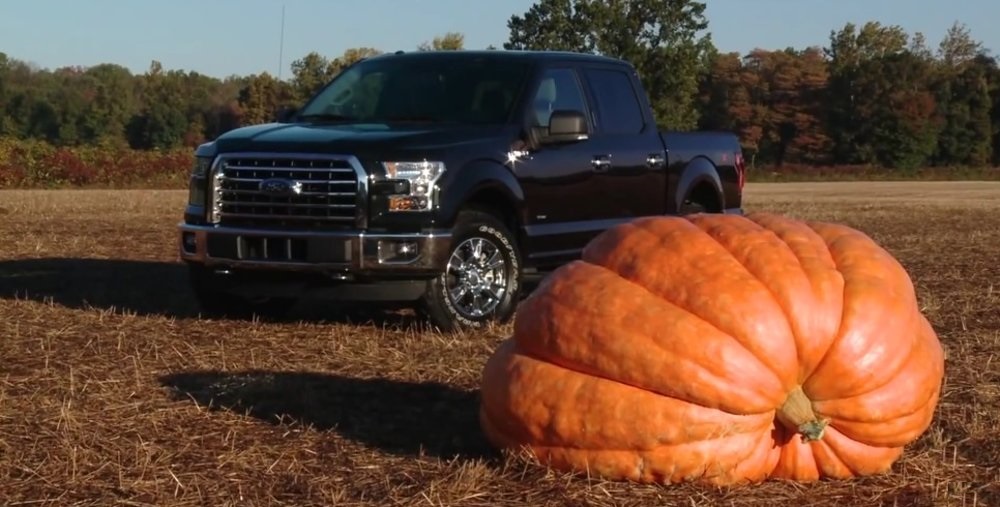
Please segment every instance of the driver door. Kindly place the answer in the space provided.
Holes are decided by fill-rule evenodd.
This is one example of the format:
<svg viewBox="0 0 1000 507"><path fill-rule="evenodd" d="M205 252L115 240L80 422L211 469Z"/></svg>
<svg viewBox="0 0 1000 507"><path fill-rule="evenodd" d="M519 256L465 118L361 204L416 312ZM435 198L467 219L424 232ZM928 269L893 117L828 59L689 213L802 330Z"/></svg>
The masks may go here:
<svg viewBox="0 0 1000 507"><path fill-rule="evenodd" d="M529 257L532 263L539 265L557 265L578 257L582 249L603 227L602 222L606 217L606 197L602 193L598 178L605 165L593 161L601 155L595 152L593 141L584 140L553 144L541 144L539 148L512 164L512 168L522 186L526 207L525 231L532 253ZM568 65L547 67L537 79L528 106L526 127L544 131L548 126L552 112L558 110L573 110L582 112L588 120L589 129L593 130L592 115L581 80L575 67Z"/></svg>

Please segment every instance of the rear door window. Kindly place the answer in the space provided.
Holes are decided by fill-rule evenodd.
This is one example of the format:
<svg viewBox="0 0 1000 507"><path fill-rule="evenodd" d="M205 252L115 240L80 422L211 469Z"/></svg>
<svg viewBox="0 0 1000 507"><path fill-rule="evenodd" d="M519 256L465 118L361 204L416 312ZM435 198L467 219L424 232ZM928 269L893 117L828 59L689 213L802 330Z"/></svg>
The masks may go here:
<svg viewBox="0 0 1000 507"><path fill-rule="evenodd" d="M595 68L585 69L586 78L595 97L598 128L600 132L607 134L637 134L644 128L644 120L641 105L632 84L632 80L628 74L619 70Z"/></svg>

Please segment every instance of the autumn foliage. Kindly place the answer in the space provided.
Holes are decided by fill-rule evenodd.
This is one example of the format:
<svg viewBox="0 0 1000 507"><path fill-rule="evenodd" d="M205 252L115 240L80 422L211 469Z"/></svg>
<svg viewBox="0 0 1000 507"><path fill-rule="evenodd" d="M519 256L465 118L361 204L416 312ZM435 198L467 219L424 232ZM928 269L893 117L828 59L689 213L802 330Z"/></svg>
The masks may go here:
<svg viewBox="0 0 1000 507"><path fill-rule="evenodd" d="M100 187L113 188L129 187L184 188L193 163L193 151L183 148L161 151L93 146L75 147L56 147L46 142L0 139L0 188Z"/></svg>

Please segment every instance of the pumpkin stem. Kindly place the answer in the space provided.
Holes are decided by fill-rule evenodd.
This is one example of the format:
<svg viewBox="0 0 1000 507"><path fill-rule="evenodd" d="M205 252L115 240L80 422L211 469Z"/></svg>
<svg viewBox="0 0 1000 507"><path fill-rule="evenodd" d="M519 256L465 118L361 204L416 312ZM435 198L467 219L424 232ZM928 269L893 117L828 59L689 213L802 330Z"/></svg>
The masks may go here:
<svg viewBox="0 0 1000 507"><path fill-rule="evenodd" d="M803 441L816 441L822 439L826 427L829 421L825 419L819 419L813 410L811 401L805 394L800 385L791 391L783 404L776 412L777 419L787 428L801 434Z"/></svg>

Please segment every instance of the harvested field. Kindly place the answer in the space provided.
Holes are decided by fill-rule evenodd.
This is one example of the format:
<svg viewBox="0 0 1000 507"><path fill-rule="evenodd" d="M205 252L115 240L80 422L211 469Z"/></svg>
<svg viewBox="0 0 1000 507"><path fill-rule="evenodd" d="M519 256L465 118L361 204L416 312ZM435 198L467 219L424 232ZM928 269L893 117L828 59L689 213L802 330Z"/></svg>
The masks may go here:
<svg viewBox="0 0 1000 507"><path fill-rule="evenodd" d="M1000 505L1000 182L748 184L746 209L775 211L799 217L839 221L865 231L897 256L913 277L924 310L946 348L946 384L933 425L887 475L852 481L800 485L777 482L728 490L694 486L658 487L603 482L548 472L517 458L497 455L483 441L476 421L478 372L508 328L457 336L429 333L402 315L374 315L371 320L352 324L316 304L303 306L293 322L272 323L199 319L189 299L183 269L176 263L174 229L187 193L180 191L0 191L0 503L7 505L596 505L793 505L800 506L907 505Z"/></svg>

